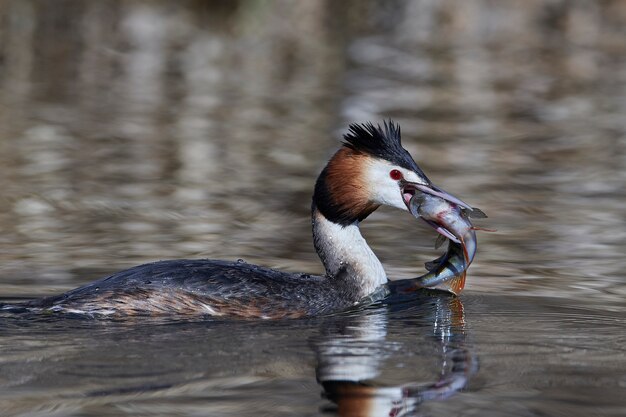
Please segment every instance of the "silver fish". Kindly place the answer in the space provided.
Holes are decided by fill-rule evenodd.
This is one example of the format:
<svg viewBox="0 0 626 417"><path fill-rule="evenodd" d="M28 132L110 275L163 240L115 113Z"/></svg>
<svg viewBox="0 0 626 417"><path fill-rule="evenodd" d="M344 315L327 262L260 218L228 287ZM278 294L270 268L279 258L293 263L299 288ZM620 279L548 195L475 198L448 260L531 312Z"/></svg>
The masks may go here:
<svg viewBox="0 0 626 417"><path fill-rule="evenodd" d="M447 251L442 256L425 264L428 272L424 275L414 279L396 281L395 290L404 291L422 287L442 289L457 295L462 291L465 285L466 273L475 256L477 248L477 241L475 231L480 229L472 225L470 218L486 218L487 216L479 209L429 193L416 193L409 202L409 210L416 218L420 218L434 228L440 235L437 241L438 246L445 240L449 241Z"/></svg>

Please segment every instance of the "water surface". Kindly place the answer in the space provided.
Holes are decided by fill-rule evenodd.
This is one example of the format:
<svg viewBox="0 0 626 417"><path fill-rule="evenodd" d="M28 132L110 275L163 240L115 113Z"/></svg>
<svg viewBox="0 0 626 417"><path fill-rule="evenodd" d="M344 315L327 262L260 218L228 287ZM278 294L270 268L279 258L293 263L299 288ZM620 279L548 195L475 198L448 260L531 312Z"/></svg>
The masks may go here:
<svg viewBox="0 0 626 417"><path fill-rule="evenodd" d="M0 15L0 298L11 299L56 294L129 266L160 259L187 258L239 259L293 271L322 273L310 239L310 196L316 175L336 149L348 122L393 118L402 125L403 143L434 183L484 210L490 218L480 223L499 232L479 235L479 251L460 302L441 296L419 296L390 305L321 319L279 322L116 323L78 320L0 318L0 415L363 415L363 403L402 415L624 415L626 270L626 10L623 2L344 1L106 2L43 2L3 1ZM433 232L404 213L382 208L363 223L363 232L393 280L421 275L424 262L436 258ZM455 388L437 394L431 385L445 379ZM360 358L343 370L343 358ZM337 383L342 371L353 378Z"/></svg>

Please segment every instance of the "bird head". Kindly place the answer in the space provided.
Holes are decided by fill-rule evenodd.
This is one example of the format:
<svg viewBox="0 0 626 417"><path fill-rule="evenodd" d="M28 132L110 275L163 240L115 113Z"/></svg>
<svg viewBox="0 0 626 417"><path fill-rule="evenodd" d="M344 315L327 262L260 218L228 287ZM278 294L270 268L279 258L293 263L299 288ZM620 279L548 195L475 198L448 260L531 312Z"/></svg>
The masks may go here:
<svg viewBox="0 0 626 417"><path fill-rule="evenodd" d="M344 142L342 148L336 152L318 178L315 188L313 204L328 220L345 226L363 220L381 205L389 206L408 211L409 200L417 193L425 193L434 195L471 210L471 206L433 185L401 143L400 126L390 121L381 126L370 123L350 124L348 133L344 134Z"/></svg>

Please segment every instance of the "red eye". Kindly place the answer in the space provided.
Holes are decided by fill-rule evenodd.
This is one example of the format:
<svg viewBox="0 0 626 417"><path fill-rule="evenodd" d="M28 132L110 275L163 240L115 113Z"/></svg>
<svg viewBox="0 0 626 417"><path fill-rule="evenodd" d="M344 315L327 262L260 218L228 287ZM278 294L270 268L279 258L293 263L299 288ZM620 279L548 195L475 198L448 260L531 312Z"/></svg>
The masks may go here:
<svg viewBox="0 0 626 417"><path fill-rule="evenodd" d="M403 179L403 175L399 170L395 169L393 170L391 170L389 174L392 179L398 181Z"/></svg>

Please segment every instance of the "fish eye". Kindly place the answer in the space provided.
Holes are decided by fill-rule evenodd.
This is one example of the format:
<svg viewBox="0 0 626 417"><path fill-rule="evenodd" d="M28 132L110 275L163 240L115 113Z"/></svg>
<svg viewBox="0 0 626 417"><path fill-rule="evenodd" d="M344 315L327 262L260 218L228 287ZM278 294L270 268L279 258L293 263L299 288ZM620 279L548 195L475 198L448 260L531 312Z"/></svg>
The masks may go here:
<svg viewBox="0 0 626 417"><path fill-rule="evenodd" d="M389 174L391 178L392 179L398 181L403 179L403 175L399 170L395 169L392 169Z"/></svg>

